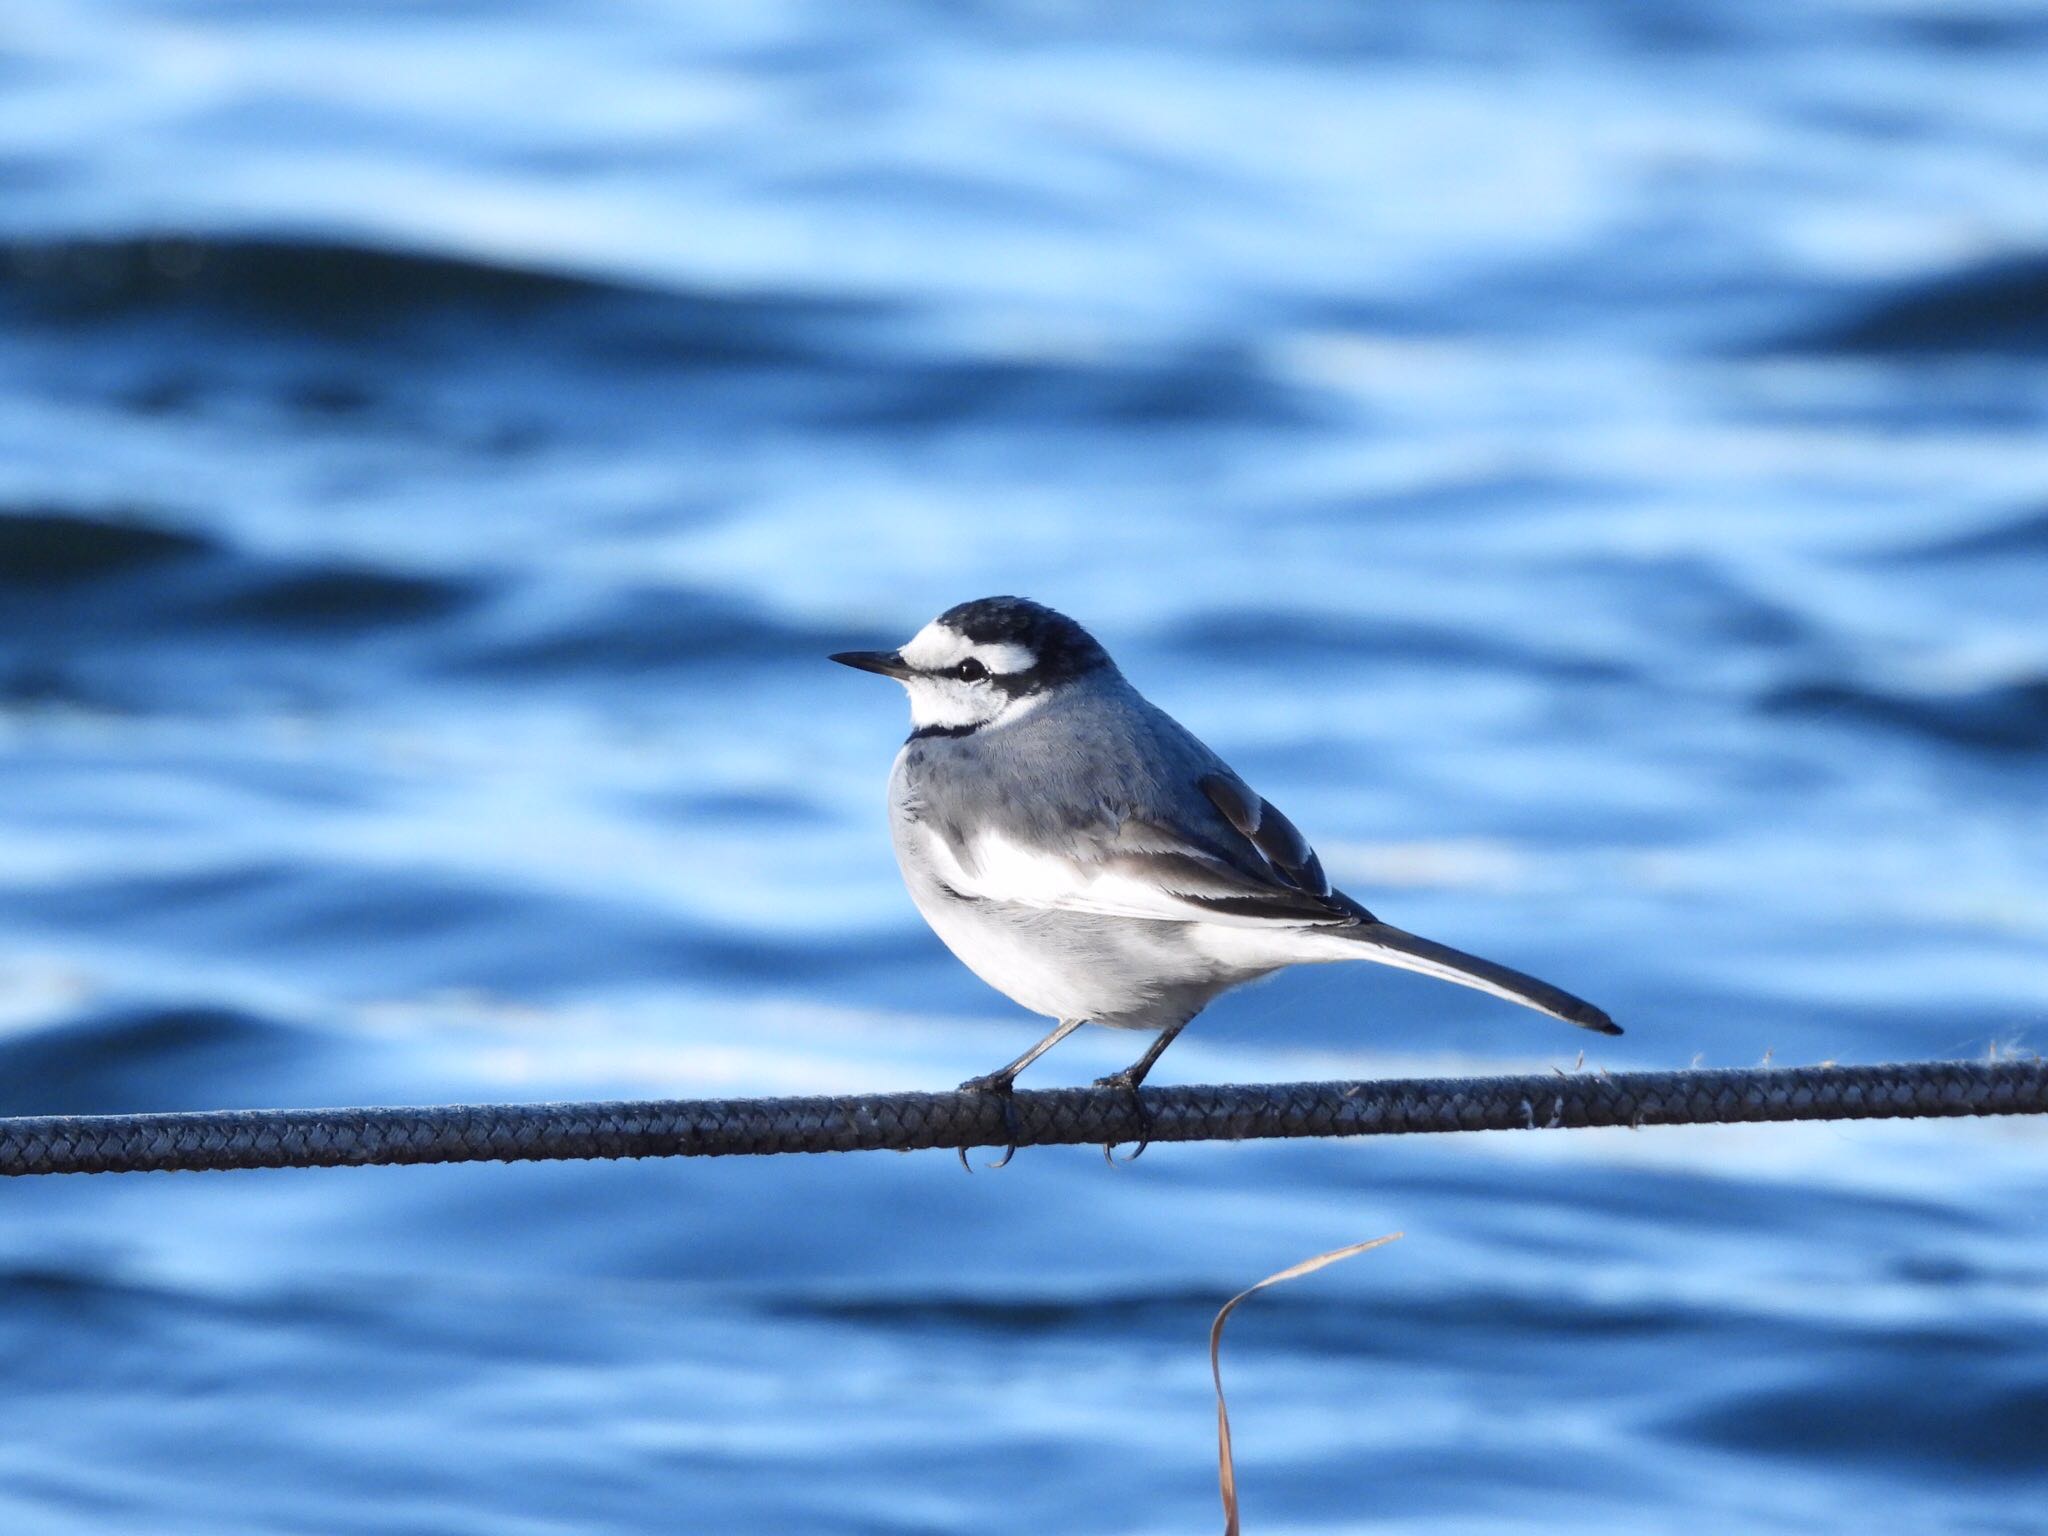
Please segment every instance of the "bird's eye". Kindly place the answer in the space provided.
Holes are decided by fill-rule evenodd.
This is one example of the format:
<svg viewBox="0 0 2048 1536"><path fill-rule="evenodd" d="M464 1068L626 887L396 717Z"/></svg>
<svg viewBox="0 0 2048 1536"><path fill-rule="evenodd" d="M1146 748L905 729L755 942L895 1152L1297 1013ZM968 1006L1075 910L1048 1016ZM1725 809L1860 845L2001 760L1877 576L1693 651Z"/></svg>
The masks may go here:
<svg viewBox="0 0 2048 1536"><path fill-rule="evenodd" d="M954 669L955 675L961 680L970 682L979 681L988 675L987 668L978 660L971 657L960 662Z"/></svg>

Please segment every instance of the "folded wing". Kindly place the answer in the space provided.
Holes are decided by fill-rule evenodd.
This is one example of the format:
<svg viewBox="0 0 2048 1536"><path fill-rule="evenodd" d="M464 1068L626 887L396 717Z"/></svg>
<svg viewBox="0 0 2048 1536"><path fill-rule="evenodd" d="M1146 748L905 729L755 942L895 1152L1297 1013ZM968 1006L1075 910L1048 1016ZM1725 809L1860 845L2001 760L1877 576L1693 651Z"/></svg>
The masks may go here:
<svg viewBox="0 0 2048 1536"><path fill-rule="evenodd" d="M957 843L927 826L945 882L961 896L1107 916L1170 921L1205 921L1237 926L1330 927L1371 922L1371 915L1332 888L1313 850L1290 821L1231 774L1210 771L1192 785L1203 809L1172 827L1158 815L1106 816L1100 825L1053 844L1031 845L989 830Z"/></svg>
<svg viewBox="0 0 2048 1536"><path fill-rule="evenodd" d="M1604 1011L1536 977L1384 924L1331 885L1314 851L1291 821L1226 770L1203 772L1192 787L1216 814L1211 817L1188 801L1169 827L1162 815L1105 816L1099 825L1056 844L1032 845L987 830L958 845L931 827L935 856L948 884L961 896L1102 916L1220 924L1239 928L1326 929L1357 945L1357 957L1416 971L1474 988L1601 1033L1621 1033Z"/></svg>

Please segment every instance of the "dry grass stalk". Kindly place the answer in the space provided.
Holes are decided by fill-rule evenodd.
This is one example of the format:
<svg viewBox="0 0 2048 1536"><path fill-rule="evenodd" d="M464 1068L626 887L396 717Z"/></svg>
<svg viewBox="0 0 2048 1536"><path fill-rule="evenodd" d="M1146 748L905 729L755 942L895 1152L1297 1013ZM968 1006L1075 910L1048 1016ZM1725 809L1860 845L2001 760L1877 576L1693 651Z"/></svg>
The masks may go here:
<svg viewBox="0 0 2048 1536"><path fill-rule="evenodd" d="M1239 1509L1230 1424L1220 1369L1220 1348L1224 1324L1234 1309L1255 1293L1306 1275L1396 1240L1404 1234L1398 1232L1316 1255L1265 1278L1230 1299L1217 1313L1210 1330L1209 1353L1217 1400L1219 1447L1219 1483L1226 1520L1225 1536L1240 1536Z"/></svg>

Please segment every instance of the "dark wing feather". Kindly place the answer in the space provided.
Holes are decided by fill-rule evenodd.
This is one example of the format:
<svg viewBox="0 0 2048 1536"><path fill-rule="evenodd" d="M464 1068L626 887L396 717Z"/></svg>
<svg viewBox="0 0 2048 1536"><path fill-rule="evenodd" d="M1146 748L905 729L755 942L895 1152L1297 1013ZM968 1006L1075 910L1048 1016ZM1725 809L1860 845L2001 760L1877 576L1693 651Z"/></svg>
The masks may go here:
<svg viewBox="0 0 2048 1536"><path fill-rule="evenodd" d="M1232 774L1209 773L1197 782L1207 797L1277 874L1297 889L1318 897L1329 897L1333 890L1312 847L1289 819Z"/></svg>
<svg viewBox="0 0 2048 1536"><path fill-rule="evenodd" d="M1252 903L1236 915L1288 917L1315 915L1332 922L1368 922L1374 920L1366 910L1333 888L1312 846L1288 818L1235 775L1226 770L1204 773L1196 783L1240 839L1230 862L1255 889L1239 899Z"/></svg>
<svg viewBox="0 0 2048 1536"><path fill-rule="evenodd" d="M1200 838L1183 829L1170 830L1136 818L1124 821L1107 853L1114 868L1158 888L1216 918L1318 925L1355 921L1355 913L1330 899L1277 878L1272 868L1253 847Z"/></svg>
<svg viewBox="0 0 2048 1536"><path fill-rule="evenodd" d="M960 896L1046 909L1168 921L1206 920L1233 926L1354 927L1373 921L1369 913L1331 886L1312 848L1289 820L1251 790L1185 729L1142 701L1112 697L1113 711L1084 694L1059 722L1060 739L1003 760L1002 771L1015 776L1019 787L991 801L985 771L929 776L921 785L925 797L909 815L932 840L939 876ZM1089 739L1092 753L1080 761L1070 749L1074 736Z"/></svg>

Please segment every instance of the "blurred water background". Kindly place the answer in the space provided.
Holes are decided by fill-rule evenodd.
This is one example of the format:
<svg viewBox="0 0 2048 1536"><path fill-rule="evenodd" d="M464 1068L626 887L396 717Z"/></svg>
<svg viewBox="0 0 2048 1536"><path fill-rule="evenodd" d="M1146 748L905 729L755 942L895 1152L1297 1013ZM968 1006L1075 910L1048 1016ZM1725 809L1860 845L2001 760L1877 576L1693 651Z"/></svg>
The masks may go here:
<svg viewBox="0 0 2048 1536"><path fill-rule="evenodd" d="M1222 1001L1166 1057L1162 1081L1441 1070L1905 1058L2039 1046L2048 1008L2048 14L2001 0L1810 4L758 5L9 0L0 12L0 1105L11 1112L941 1087L1014 1055L1038 1026L948 958L901 894L881 814L902 700L823 653L898 641L952 601L1015 590L1064 607L1315 837L1338 880L1392 920L1550 976L1610 1008L1631 1032L1611 1044L1473 994L1366 967L1296 973ZM1036 1151L970 1179L948 1155L23 1182L0 1190L1 1525L18 1533L1171 1532L1215 1521L1203 1328L1229 1292L1308 1253L1399 1227L1409 1240L1248 1307L1230 1343L1242 1479L1254 1531L2025 1532L2048 1530L2048 1142L2038 1126L1986 1122L1155 1150L1113 1171L1092 1151ZM1034 1071L1054 1083L1121 1066L1135 1042L1084 1033Z"/></svg>

